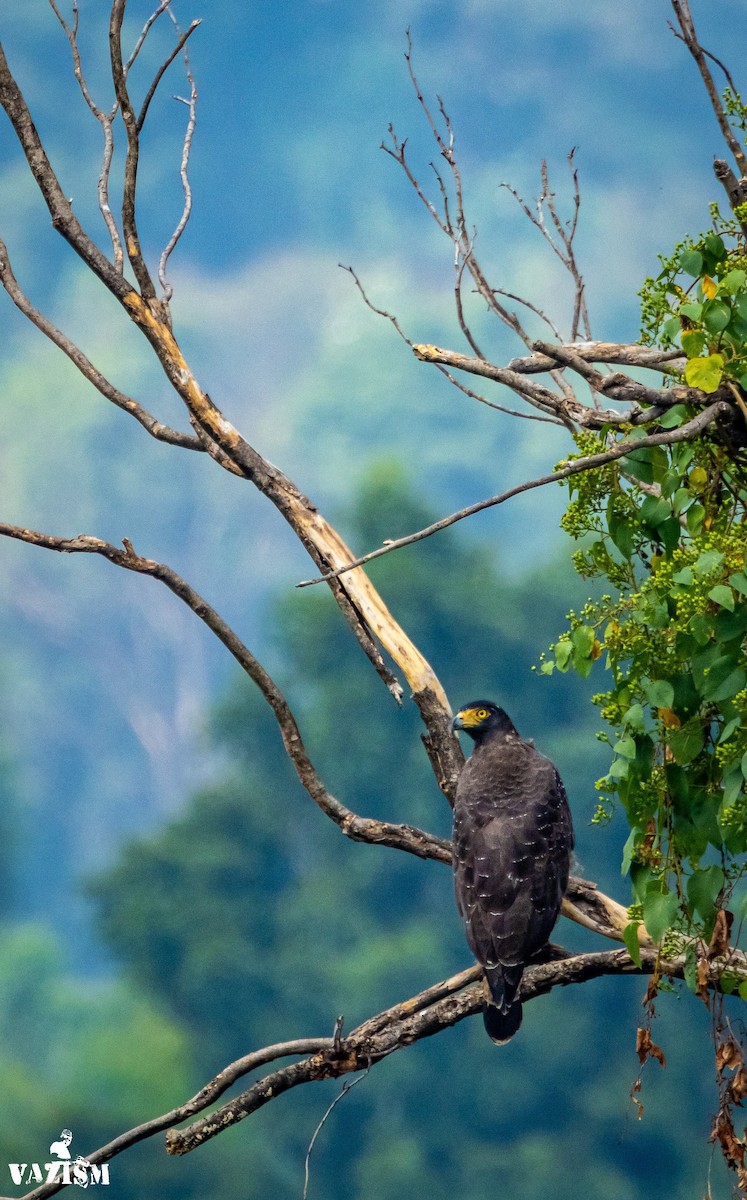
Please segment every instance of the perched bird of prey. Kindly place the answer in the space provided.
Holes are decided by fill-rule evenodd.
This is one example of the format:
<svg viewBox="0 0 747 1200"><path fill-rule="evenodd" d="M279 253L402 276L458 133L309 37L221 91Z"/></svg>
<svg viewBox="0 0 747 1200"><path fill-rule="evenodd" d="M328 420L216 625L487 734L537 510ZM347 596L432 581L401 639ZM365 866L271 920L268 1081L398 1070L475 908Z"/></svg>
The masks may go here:
<svg viewBox="0 0 747 1200"><path fill-rule="evenodd" d="M556 921L568 881L574 837L565 788L554 765L519 735L505 711L490 701L474 701L459 709L451 728L466 732L476 744L459 777L454 808L453 861L457 907L464 921L467 942L485 972L487 984L483 1015L487 1032L493 1041L502 1045L517 1032L523 1015L517 991L527 962L545 945Z"/></svg>

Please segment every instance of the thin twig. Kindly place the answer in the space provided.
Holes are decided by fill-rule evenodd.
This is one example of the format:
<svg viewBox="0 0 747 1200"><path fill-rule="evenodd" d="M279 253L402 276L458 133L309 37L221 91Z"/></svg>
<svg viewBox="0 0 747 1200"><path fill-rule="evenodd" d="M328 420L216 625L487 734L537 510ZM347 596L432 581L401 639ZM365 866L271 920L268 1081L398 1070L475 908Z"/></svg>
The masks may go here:
<svg viewBox="0 0 747 1200"><path fill-rule="evenodd" d="M506 407L488 399L483 395L472 390L451 374L444 365L435 363L436 367L448 380L454 386L470 398L492 409L517 418L553 424L565 428L565 423L558 418L550 416L544 416L537 413L526 413Z"/></svg>
<svg viewBox="0 0 747 1200"><path fill-rule="evenodd" d="M431 164L439 186L443 216L427 196L409 165L406 150L406 140L400 142L391 123L388 129L392 145L382 144L382 149L400 165L419 198L438 225L455 247L455 259L458 270L461 262L472 278L476 291L483 299L489 310L521 340L527 348L531 348L531 337L516 314L498 301L499 289L491 287L474 252L474 233L469 235L464 203L463 181L454 150L455 140L453 126L442 99L437 97L439 115L444 128L443 134L424 96L414 69L412 59L412 42L408 29L405 59L413 88L442 158L447 162L452 176L455 195L453 216L448 192L442 176L433 163ZM564 378L562 370L552 371L553 380L569 403L577 403L573 390ZM463 319L460 290L457 290L457 316L463 331L479 356L480 352L473 342Z"/></svg>
<svg viewBox="0 0 747 1200"><path fill-rule="evenodd" d="M268 673L237 635L204 598L168 566L136 554L130 542L124 539L124 550L91 535L80 535L70 538L56 536L0 522L0 535L62 553L83 553L100 555L118 567L157 579L186 604L223 644L257 687L273 712L287 753L305 790L326 815L352 840L397 847L422 858L432 858L451 863L450 843L409 825L402 825L359 816L343 804L327 790L309 757L294 716L283 694Z"/></svg>
<svg viewBox="0 0 747 1200"><path fill-rule="evenodd" d="M198 25L200 21L195 21L182 41L186 73L190 88L190 99L181 101L187 105L189 113L182 151L180 174L184 196L184 204L181 216L159 260L158 275L164 294L164 298L167 304L173 295L173 289L166 279L166 269L169 258L183 234L189 221L192 209L192 191L188 173L189 163L196 122L197 87L192 73L188 51L185 44L189 32ZM178 32L175 17L170 13L171 18Z"/></svg>
<svg viewBox="0 0 747 1200"><path fill-rule="evenodd" d="M151 14L146 21L127 62L124 65L124 72L126 76L136 60L155 21L166 11L170 8L172 0L161 0L157 7Z"/></svg>
<svg viewBox="0 0 747 1200"><path fill-rule="evenodd" d="M380 547L353 560L333 573L336 576L397 550L429 537L474 514L499 505L516 496L533 489L564 480L575 474L603 466L637 450L653 446L668 445L697 436L720 415L727 415L730 410L725 402L717 400L690 421L679 427L631 440L622 441L609 450L574 460L548 474L518 485L504 492L466 507L412 534L388 541ZM325 575L300 582L296 586L301 588L328 581L329 576Z"/></svg>
<svg viewBox="0 0 747 1200"><path fill-rule="evenodd" d="M698 38L688 0L672 0L672 6L682 33L682 38L696 63L702 78L722 135L734 158L743 177L747 175L747 156L733 130L706 60L706 54Z"/></svg>
<svg viewBox="0 0 747 1200"><path fill-rule="evenodd" d="M563 341L562 336L554 322L551 319L543 310L533 303L525 298L501 288L495 288L494 290L497 294L514 301L520 304L528 309L540 318L551 330L558 341Z"/></svg>
<svg viewBox="0 0 747 1200"><path fill-rule="evenodd" d="M184 48L188 39L201 24L201 19L194 19L185 33L179 35L177 43L159 68L147 92L136 121L136 127L138 134L142 131L150 105L154 97L163 76L175 59ZM188 69L188 78L194 90L194 83ZM185 59L188 65L189 59L185 52ZM174 20L172 12L168 15Z"/></svg>
<svg viewBox="0 0 747 1200"><path fill-rule="evenodd" d="M5 243L0 238L0 282L14 303L25 316L70 359L85 378L108 400L131 415L156 439L194 451L205 451L205 446L199 437L174 430L159 421L136 401L118 390L91 362L79 347L64 334L33 305L18 284L11 267Z"/></svg>
<svg viewBox="0 0 747 1200"><path fill-rule="evenodd" d="M67 37L73 58L74 74L88 108L101 127L104 140L104 148L98 184L99 208L111 240L115 266L120 273L122 271L124 254L120 236L109 202L109 182L114 150L113 124L119 105L116 101L110 112L106 113L96 105L90 94L83 71L77 36L78 32L78 6L76 1L73 6L74 16L74 24L70 27L59 11L54 0L48 0Z"/></svg>
<svg viewBox="0 0 747 1200"><path fill-rule="evenodd" d="M0 44L0 102L12 124L32 174L41 192L50 214L53 225L92 271L121 302L131 290L131 286L84 230L73 210L69 200L52 168L25 100L9 68L3 49Z"/></svg>
<svg viewBox="0 0 747 1200"><path fill-rule="evenodd" d="M142 252L137 225L136 210L139 155L139 128L127 87L127 75L122 55L121 39L126 0L113 0L109 26L109 42L111 66L115 92L125 129L127 141L122 198L122 224L127 254L139 286L141 294L146 301L156 299L156 291Z"/></svg>
<svg viewBox="0 0 747 1200"><path fill-rule="evenodd" d="M304 1168L304 1179L303 1200L307 1200L308 1193L310 1158L318 1136L327 1120L338 1103L359 1083L368 1075L371 1069L370 1064L367 1069L353 1080L345 1082L341 1090L328 1107L316 1128L313 1134L306 1153Z"/></svg>

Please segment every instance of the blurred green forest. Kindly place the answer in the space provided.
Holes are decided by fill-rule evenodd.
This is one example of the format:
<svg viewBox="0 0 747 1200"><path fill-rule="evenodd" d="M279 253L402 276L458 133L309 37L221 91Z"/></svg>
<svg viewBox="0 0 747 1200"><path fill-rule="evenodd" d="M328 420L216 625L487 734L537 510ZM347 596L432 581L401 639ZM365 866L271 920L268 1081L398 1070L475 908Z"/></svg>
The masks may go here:
<svg viewBox="0 0 747 1200"><path fill-rule="evenodd" d="M295 1037L329 1035L339 1013L348 1026L469 964L446 868L393 851L351 843L313 806L288 765L271 713L243 677L235 680L211 719L207 740L221 765L213 782L196 790L179 817L126 845L113 866L87 882L102 934L126 980L94 975L69 945L66 958L46 926L15 919L12 894L5 894L0 953L7 967L0 985L0 1067L7 1118L0 1129L0 1161L40 1160L62 1119L74 1132L74 1152L84 1152L187 1098L229 1061L264 1044ZM500 1050L488 1043L480 1021L468 1021L377 1066L333 1111L311 1158L310 1197L388 1200L406 1195L473 1200L498 1192L525 1200L548 1194L624 1200L647 1193L689 1198L706 1185L712 1088L706 1010L690 996L665 997L654 1033L670 1058L666 1069L646 1067L641 1122L627 1094L639 1070L634 1048L644 981L612 979L556 992L531 1004L520 1038ZM446 535L374 565L375 581L439 673L454 704L482 693L501 699L521 730L556 760L570 792L578 834L578 871L624 900L629 886L619 876L621 828L589 826L604 757L585 683L571 676L544 677L531 669L561 624L579 586L556 561L522 576L502 565L494 547ZM267 639L282 667L277 679L292 699L309 749L330 789L356 811L449 833L450 813L433 780L412 711L397 708L365 662L326 594L320 590L276 598L267 613ZM340 1087L339 1081L293 1092L184 1159L167 1159L160 1136L112 1161L110 1197L301 1197L306 1151L315 1127ZM411 493L404 472L382 463L368 471L352 517L357 541L364 546L423 524L433 515ZM561 920L554 939L578 949L593 944L593 936ZM5 880L12 880L15 851L11 836L2 840ZM12 797L12 762L0 780Z"/></svg>

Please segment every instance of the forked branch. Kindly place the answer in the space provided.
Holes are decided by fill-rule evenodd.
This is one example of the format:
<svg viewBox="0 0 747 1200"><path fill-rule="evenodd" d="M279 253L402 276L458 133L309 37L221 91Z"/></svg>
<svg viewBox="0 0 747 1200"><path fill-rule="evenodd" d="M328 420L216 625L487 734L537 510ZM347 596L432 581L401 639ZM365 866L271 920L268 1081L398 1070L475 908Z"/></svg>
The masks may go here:
<svg viewBox="0 0 747 1200"><path fill-rule="evenodd" d="M307 1038L266 1047L232 1062L187 1102L122 1134L85 1157L92 1166L107 1162L137 1143L167 1130L167 1151L175 1156L190 1152L295 1087L369 1070L377 1063L416 1042L439 1033L480 1012L483 1000L482 970L475 965L366 1020L346 1036ZM664 960L654 948L641 950L641 967L635 965L625 949L573 955L554 947L547 947L547 960L528 966L522 979L521 998L524 1004L559 987L583 983L602 976L649 974L656 972L672 978L683 978L685 957ZM238 1079L279 1059L303 1054L301 1060L279 1067L216 1110L180 1130L176 1126L208 1108ZM19 1200L44 1200L61 1190L62 1182L38 1186ZM708 963L706 986L716 989L726 961ZM747 971L742 955L728 958L728 971L742 975Z"/></svg>

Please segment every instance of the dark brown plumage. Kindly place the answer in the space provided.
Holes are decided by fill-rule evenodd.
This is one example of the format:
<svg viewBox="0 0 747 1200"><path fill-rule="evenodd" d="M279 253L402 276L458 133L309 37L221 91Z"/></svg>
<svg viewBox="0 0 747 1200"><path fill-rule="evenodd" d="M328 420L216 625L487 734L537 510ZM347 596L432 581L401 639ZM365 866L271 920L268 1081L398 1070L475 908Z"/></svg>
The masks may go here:
<svg viewBox="0 0 747 1200"><path fill-rule="evenodd" d="M485 971L489 991L483 1010L486 1031L499 1045L512 1038L521 1023L522 1009L518 994L525 964L545 945L557 919L567 885L574 838L565 789L554 765L536 750L532 742L522 739L503 709L488 701L473 701L458 712L452 724L472 737L476 745L460 776L455 799L453 850L456 900L470 948Z"/></svg>

